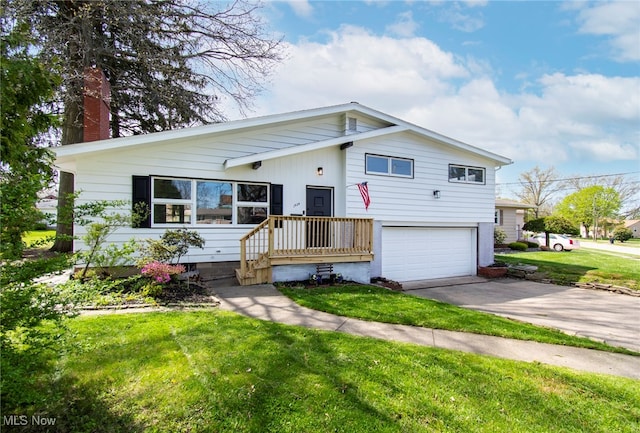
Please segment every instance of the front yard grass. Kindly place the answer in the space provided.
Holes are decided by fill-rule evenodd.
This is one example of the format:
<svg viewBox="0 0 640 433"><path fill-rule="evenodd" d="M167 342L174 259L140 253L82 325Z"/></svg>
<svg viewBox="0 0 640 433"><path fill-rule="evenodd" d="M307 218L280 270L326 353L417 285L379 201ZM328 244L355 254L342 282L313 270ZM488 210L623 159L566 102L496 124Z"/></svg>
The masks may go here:
<svg viewBox="0 0 640 433"><path fill-rule="evenodd" d="M48 397L48 406L30 409L42 415L56 418L56 426L48 431L102 432L115 431L142 432L435 432L637 432L640 428L640 381L521 362L308 329L252 319L232 313L217 311L203 311L78 317L69 321L76 345L59 364L55 381L42 388Z"/></svg>
<svg viewBox="0 0 640 433"><path fill-rule="evenodd" d="M612 253L596 250L581 249L570 252L561 252L541 251L504 254L496 254L496 260L506 262L510 264L528 264L537 266L539 271L558 284L568 285L579 282L586 283L594 282L621 286L640 291L640 259L631 257L625 257L617 253Z"/></svg>
<svg viewBox="0 0 640 433"><path fill-rule="evenodd" d="M24 233L22 237L23 241L27 246L27 248L31 248L34 244L38 248L49 248L54 243L49 240L55 238L56 230L37 230L35 231L29 231Z"/></svg>
<svg viewBox="0 0 640 433"><path fill-rule="evenodd" d="M585 338L572 336L557 330L516 321L487 313L480 312L433 300L416 297L377 286L349 284L306 289L302 287L279 287L280 291L300 305L313 309L343 316L374 321L473 333L525 340L625 353L636 353L626 349L611 346Z"/></svg>

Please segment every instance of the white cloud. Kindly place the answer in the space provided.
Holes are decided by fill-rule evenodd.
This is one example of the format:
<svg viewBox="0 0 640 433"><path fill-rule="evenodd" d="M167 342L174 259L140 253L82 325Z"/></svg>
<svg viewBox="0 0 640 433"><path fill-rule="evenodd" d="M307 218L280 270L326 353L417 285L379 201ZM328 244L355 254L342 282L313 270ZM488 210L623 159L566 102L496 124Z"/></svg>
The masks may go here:
<svg viewBox="0 0 640 433"><path fill-rule="evenodd" d="M622 62L636 61L640 60L640 2L634 1L623 1L621 2L598 3L581 10L578 15L581 33L606 36L610 37L609 43L612 49L611 57Z"/></svg>
<svg viewBox="0 0 640 433"><path fill-rule="evenodd" d="M269 94L256 103L261 109L257 114L270 114L355 101L440 133L522 162L527 161L549 165L590 159L627 161L638 156L637 144L640 137L640 78L608 77L596 74L567 75L558 73L531 78L532 86L513 94L499 92L492 75L491 66L481 59L457 57L424 37L396 38L376 35L360 27L344 26L328 33L327 43L301 41L289 47L289 59L276 74Z"/></svg>
<svg viewBox="0 0 640 433"><path fill-rule="evenodd" d="M578 141L570 144L575 153L582 159L588 159L598 161L605 163L622 160L637 160L640 156L637 148L630 144L618 143L614 141L607 141L605 137L603 140L589 141Z"/></svg>
<svg viewBox="0 0 640 433"><path fill-rule="evenodd" d="M413 13L410 11L399 14L396 20L393 24L389 24L386 28L387 33L398 36L406 38L414 36L419 27L418 23L413 19Z"/></svg>
<svg viewBox="0 0 640 433"><path fill-rule="evenodd" d="M439 20L451 24L452 28L461 31L469 33L474 32L484 27L484 20L482 14L479 12L469 13L458 1L453 3L446 3L444 8L439 13ZM480 6L484 6L487 2L478 2L472 1L463 3L468 7Z"/></svg>
<svg viewBox="0 0 640 433"><path fill-rule="evenodd" d="M308 0L288 0L287 2L294 11L295 14L301 17L305 18L309 18L313 13L313 8L311 4L310 4Z"/></svg>

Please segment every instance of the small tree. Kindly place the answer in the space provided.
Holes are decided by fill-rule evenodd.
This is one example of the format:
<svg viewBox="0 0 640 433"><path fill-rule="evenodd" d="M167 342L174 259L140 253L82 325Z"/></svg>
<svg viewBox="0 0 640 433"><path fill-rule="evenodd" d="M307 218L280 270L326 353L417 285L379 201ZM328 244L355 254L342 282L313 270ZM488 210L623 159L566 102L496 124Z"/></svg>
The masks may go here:
<svg viewBox="0 0 640 433"><path fill-rule="evenodd" d="M595 241L597 236L599 221L606 218L614 218L619 210L621 205L621 201L619 195L613 188L594 185L580 190L565 197L556 207L556 212L560 215L572 221L576 224L582 224L587 232L587 236L590 227L593 227L593 236Z"/></svg>
<svg viewBox="0 0 640 433"><path fill-rule="evenodd" d="M614 239L620 241L620 242L624 242L632 238L633 237L633 233L630 228L619 227L614 230L614 231L613 235Z"/></svg>
<svg viewBox="0 0 640 433"><path fill-rule="evenodd" d="M572 222L565 218L551 215L553 216L544 217L532 220L524 224L523 229L527 231L538 232L545 232L545 244L550 245L549 233L570 234L578 234L579 231Z"/></svg>
<svg viewBox="0 0 640 433"><path fill-rule="evenodd" d="M82 239L88 247L87 251L79 253L78 257L83 261L85 265L79 277L85 279L89 266L98 258L104 262L105 253L103 250L103 246L109 236L120 227L136 225L136 223L146 218L146 210L139 206L135 208L133 212L117 212L129 203L123 200L115 200L113 201L97 201L77 206L74 213L75 222L88 228ZM128 243L124 245L125 252L131 249ZM111 248L111 256L120 252Z"/></svg>
<svg viewBox="0 0 640 433"><path fill-rule="evenodd" d="M190 247L204 248L205 241L197 231L182 228L174 230L166 230L159 240L149 239L145 240L147 244L142 253L142 257L138 264L143 266L153 261L171 263L175 260L176 265L180 262L181 257L187 253Z"/></svg>

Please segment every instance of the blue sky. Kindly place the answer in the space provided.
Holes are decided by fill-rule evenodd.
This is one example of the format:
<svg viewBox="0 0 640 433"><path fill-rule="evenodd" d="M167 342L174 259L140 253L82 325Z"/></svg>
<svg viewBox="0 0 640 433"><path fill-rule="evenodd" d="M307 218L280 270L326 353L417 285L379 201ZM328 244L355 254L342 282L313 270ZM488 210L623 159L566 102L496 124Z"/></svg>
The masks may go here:
<svg viewBox="0 0 640 433"><path fill-rule="evenodd" d="M625 173L629 182L640 179L640 2L588 2L320 1L294 0L290 1L266 1L263 12L272 32L283 35L287 58L275 71L265 93L255 101L253 115L272 114L354 101L468 143L511 158L515 163L498 171L499 194L511 198L519 174L537 165L543 168L553 166L565 177Z"/></svg>

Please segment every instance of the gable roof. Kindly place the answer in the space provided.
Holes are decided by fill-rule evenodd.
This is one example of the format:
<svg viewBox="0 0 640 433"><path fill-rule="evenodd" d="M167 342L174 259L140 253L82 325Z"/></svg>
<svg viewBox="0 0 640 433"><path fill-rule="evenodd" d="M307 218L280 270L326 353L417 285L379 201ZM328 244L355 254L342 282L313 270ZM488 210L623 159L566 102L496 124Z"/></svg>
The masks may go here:
<svg viewBox="0 0 640 433"><path fill-rule="evenodd" d="M515 201L503 199L496 199L495 202L495 207L507 208L524 209L533 209L537 207L538 206L527 204L526 204Z"/></svg>
<svg viewBox="0 0 640 433"><path fill-rule="evenodd" d="M200 136L243 131L282 124L299 120L306 120L334 114L354 115L358 114L380 120L388 124L388 126L375 130L347 135L340 137L320 141L228 160L225 164L225 168L246 164L262 160L280 157L369 138L406 131L438 142L459 150L466 151L493 160L499 165L507 165L512 163L511 159L499 155L437 133L359 104L355 101L351 103L252 118L146 134L61 146L52 149L59 160L73 159L74 157L104 151L108 151L142 145Z"/></svg>

